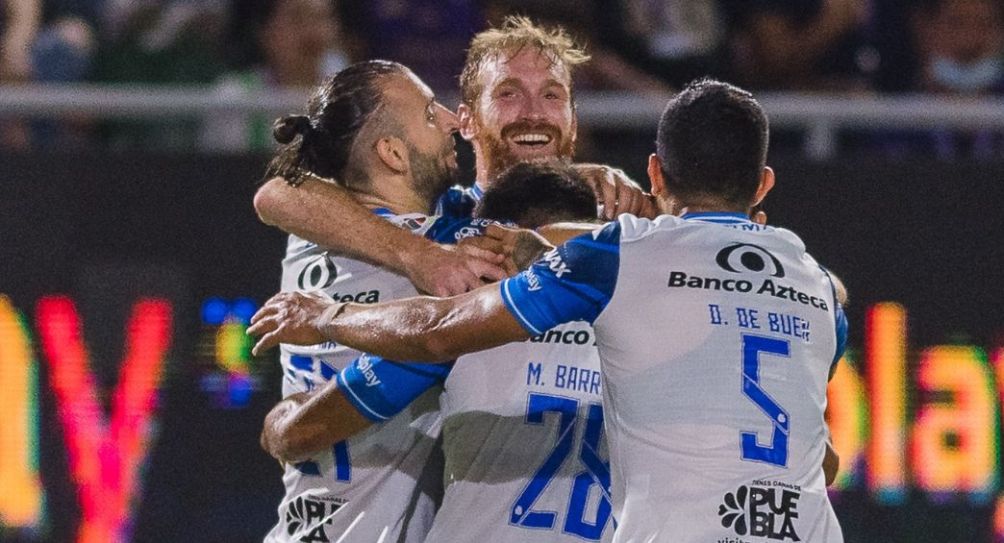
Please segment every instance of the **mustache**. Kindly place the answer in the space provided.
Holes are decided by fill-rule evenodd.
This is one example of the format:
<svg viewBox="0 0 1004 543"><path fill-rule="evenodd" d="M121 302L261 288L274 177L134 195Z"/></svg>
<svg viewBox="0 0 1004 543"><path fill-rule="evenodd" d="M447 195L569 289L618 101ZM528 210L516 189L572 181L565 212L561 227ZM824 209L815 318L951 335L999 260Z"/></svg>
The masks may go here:
<svg viewBox="0 0 1004 543"><path fill-rule="evenodd" d="M560 140L562 135L561 129L550 123L542 122L516 121L503 127L500 133L503 142L515 134L533 132L546 134L554 140Z"/></svg>

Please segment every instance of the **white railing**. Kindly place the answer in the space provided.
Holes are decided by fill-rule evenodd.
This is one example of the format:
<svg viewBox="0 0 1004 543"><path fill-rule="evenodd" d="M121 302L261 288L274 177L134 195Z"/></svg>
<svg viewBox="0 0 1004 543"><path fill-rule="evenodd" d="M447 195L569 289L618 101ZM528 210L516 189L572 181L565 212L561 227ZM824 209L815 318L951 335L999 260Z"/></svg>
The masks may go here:
<svg viewBox="0 0 1004 543"><path fill-rule="evenodd" d="M994 128L1004 130L1004 98L973 100L918 95L888 97L777 93L758 96L775 128L805 130L805 153L812 158L826 158L835 155L836 135L840 129L941 128L975 129ZM144 118L174 116L202 116L223 113L261 113L278 115L302 110L307 98L303 93L289 90L248 92L226 94L209 87L117 85L113 86L85 85L60 86L38 85L0 86L0 116L58 117L68 115L87 115L105 118ZM649 129L653 130L666 98L614 93L579 93L577 97L580 122L589 126ZM444 97L443 103L456 104L456 97Z"/></svg>

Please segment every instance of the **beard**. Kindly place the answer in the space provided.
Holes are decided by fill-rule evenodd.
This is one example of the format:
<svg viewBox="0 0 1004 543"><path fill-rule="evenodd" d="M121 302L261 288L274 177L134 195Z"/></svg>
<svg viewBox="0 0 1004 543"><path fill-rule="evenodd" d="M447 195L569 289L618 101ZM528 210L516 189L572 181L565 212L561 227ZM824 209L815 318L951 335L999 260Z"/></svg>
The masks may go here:
<svg viewBox="0 0 1004 543"><path fill-rule="evenodd" d="M450 166L449 154L454 152L452 137L449 142L439 153L423 153L409 143L409 161L416 192L421 195L431 208L433 203L450 187L459 182L459 169L456 165Z"/></svg>
<svg viewBox="0 0 1004 543"><path fill-rule="evenodd" d="M543 122L536 123L525 121L517 121L504 126L498 134L488 130L478 118L481 146L483 154L483 158L487 163L487 174L489 179L493 179L509 168L521 162L544 162L554 160L558 160L564 163L569 163L574 155L575 145L574 139L571 135L563 133L561 129L551 123ZM518 144L510 142L510 138L514 133L537 132L549 135L556 144L556 155L521 156L517 151Z"/></svg>

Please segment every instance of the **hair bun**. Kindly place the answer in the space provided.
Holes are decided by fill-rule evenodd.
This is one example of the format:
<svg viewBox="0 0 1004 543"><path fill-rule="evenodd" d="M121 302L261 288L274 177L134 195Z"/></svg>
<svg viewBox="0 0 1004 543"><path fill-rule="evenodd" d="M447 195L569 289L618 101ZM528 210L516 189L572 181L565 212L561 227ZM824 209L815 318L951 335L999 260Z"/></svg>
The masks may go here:
<svg viewBox="0 0 1004 543"><path fill-rule="evenodd" d="M281 144L288 144L298 135L305 135L312 129L309 117L302 115L291 115L277 119L273 126L273 136L275 140Z"/></svg>

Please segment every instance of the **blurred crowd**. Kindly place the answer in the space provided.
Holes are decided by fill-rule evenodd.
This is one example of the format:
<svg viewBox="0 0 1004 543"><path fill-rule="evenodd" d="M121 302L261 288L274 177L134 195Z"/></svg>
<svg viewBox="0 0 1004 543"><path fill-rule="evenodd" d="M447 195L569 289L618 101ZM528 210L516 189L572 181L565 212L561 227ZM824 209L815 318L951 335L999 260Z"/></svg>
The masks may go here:
<svg viewBox="0 0 1004 543"><path fill-rule="evenodd" d="M521 13L545 23L562 25L588 47L593 59L576 77L577 89L667 94L697 76L712 75L754 90L842 93L933 93L974 96L1004 93L1004 1L989 0L337 0L0 0L0 85L25 81L212 85L225 96L266 88L309 87L354 61L378 56L406 63L439 93L454 94L470 36L508 14ZM80 119L49 121L0 118L0 149L72 148L90 145L230 151L270 149L270 120L250 114L214 118L148 122L97 122ZM948 157L991 154L1004 148L1001 133L978 131L871 134L875 145L894 153L918 149Z"/></svg>

